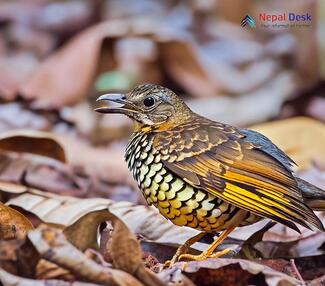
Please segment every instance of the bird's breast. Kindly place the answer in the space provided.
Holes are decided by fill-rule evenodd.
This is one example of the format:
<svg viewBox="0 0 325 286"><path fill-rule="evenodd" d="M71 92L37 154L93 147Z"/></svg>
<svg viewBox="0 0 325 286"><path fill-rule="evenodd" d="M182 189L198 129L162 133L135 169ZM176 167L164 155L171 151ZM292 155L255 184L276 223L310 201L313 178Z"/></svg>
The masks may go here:
<svg viewBox="0 0 325 286"><path fill-rule="evenodd" d="M232 205L227 203L205 191L193 187L169 170L165 168L161 159L162 155L153 147L153 137L146 134L134 134L131 138L127 146L125 157L129 168L132 173L148 204L157 207L160 213L175 224L182 226L188 226L193 228L210 232L219 231L226 228L237 219L244 219L243 224L249 224L250 221L256 221L256 216L248 213Z"/></svg>

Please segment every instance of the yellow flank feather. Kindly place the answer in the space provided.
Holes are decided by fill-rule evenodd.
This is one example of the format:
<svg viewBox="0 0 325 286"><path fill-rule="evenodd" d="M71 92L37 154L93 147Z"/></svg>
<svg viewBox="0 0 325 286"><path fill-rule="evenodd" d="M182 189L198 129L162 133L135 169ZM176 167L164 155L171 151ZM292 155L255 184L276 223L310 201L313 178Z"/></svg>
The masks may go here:
<svg viewBox="0 0 325 286"><path fill-rule="evenodd" d="M284 192L285 190L276 184L277 183L272 184L259 180L257 180L248 176L242 175L234 172L228 171L223 175L224 178L241 183L250 185L254 187L262 188L268 191L270 189L280 193L280 194Z"/></svg>
<svg viewBox="0 0 325 286"><path fill-rule="evenodd" d="M233 203L234 205L238 205L246 208L253 212L258 214L262 214L266 215L271 214L275 216L280 218L285 219L286 217L280 213L269 207L259 202L258 198L257 201L255 196L249 192L248 192L248 196L244 196L247 194L246 190L243 189L237 186L227 182L226 184L225 191L222 195L227 201Z"/></svg>

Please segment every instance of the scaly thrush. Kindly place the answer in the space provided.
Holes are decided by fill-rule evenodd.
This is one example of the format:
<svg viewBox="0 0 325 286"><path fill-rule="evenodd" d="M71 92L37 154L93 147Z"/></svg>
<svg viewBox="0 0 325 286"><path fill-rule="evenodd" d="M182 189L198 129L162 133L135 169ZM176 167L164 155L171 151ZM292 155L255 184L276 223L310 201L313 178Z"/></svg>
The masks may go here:
<svg viewBox="0 0 325 286"><path fill-rule="evenodd" d="M267 138L257 132L212 121L192 112L177 95L167 88L151 84L136 86L131 92L124 94L109 94L101 96L97 99L114 102L114 106L100 107L95 110L104 113L122 113L134 120L134 132L127 145L125 156L128 166L149 205L154 205L163 216L179 226L187 226L203 231L198 235L192 238L176 254L173 259L201 260L210 257L219 257L228 251L214 253L215 249L231 231L238 227L252 224L266 217L299 231L296 223L313 230L324 230L322 223L307 204L313 201L313 207L319 209L324 209L325 192L295 176L292 169L294 162ZM206 233L214 233L224 231L206 250L197 256L182 253L191 244L197 241ZM318 199L313 200L313 193L318 194Z"/></svg>

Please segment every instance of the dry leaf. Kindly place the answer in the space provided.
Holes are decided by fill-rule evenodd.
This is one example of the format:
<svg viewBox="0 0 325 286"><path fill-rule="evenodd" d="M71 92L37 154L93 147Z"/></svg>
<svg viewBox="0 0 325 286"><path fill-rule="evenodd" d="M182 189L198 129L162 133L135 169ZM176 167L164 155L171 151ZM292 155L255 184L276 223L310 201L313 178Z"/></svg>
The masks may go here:
<svg viewBox="0 0 325 286"><path fill-rule="evenodd" d="M122 270L129 273L137 278L146 285L151 286L155 285L160 286L164 285L155 274L145 269L142 259L142 253L139 243L136 238L122 221L111 213L106 209L93 211L86 214L79 219L74 223L66 228L63 232L64 234L71 243L79 249L83 251L89 248L95 248L97 244L97 232L100 224L106 221L111 221L113 225L113 230L111 236L111 238L106 241L103 254L104 258L109 256L112 261L114 268Z"/></svg>
<svg viewBox="0 0 325 286"><path fill-rule="evenodd" d="M13 286L11 285L20 286L45 286L49 285L56 286L101 286L98 284L83 282L67 282L55 280L37 280L29 279L17 276L10 273L0 268L0 282L5 286Z"/></svg>
<svg viewBox="0 0 325 286"><path fill-rule="evenodd" d="M44 280L55 279L67 281L74 281L75 277L67 270L60 267L56 264L43 259L40 259L36 267L35 272L35 277L40 280Z"/></svg>
<svg viewBox="0 0 325 286"><path fill-rule="evenodd" d="M10 240L1 240L0 243L0 268L1 268L14 274L18 273L18 260L16 252L19 248L23 242L22 240L18 239L12 239Z"/></svg>
<svg viewBox="0 0 325 286"><path fill-rule="evenodd" d="M62 267L68 270L77 277L100 284L116 286L120 286L143 285L130 275L122 271L101 266L89 258L84 254L69 243L65 238L61 231L47 226L42 226L37 229L29 233L28 237L41 256L41 257Z"/></svg>
<svg viewBox="0 0 325 286"><path fill-rule="evenodd" d="M161 271L163 272L158 273L158 275L166 284L167 285L174 286L172 285L183 286L190 286L201 285L199 284L195 284L188 278L183 274L182 275L181 269L175 268L176 267L168 269Z"/></svg>
<svg viewBox="0 0 325 286"><path fill-rule="evenodd" d="M116 199L129 199L135 202L139 202L140 192L134 192L131 188L135 183L127 169L125 162L123 160L123 152L120 146L109 148L93 148L87 143L71 137L35 131L15 131L3 133L0 137L0 146L3 150L0 154L0 188L3 190L10 189L9 191L23 192L26 188L21 185L48 191L81 197L90 196L99 196L110 197ZM66 165L54 160L49 160L49 158L63 161L67 159L70 165ZM28 153L45 156L47 157L31 156Z"/></svg>
<svg viewBox="0 0 325 286"><path fill-rule="evenodd" d="M98 245L98 238L97 240L98 229L101 224L111 219L112 215L108 211L106 207L105 209L94 211L89 212L85 214L72 224L66 227L63 232L67 239L71 243L80 250L84 252L87 248L92 248L96 249Z"/></svg>
<svg viewBox="0 0 325 286"><path fill-rule="evenodd" d="M88 174L96 176L106 181L113 182L111 183L134 185L134 181L131 177L130 173L127 168L127 166L123 159L123 156L125 147L120 145L110 147L106 148L100 147L95 148L86 142L72 137L59 135L55 137L64 147L67 157L68 162L73 166L78 167L82 167Z"/></svg>
<svg viewBox="0 0 325 286"><path fill-rule="evenodd" d="M159 46L164 65L167 71L176 82L181 86L190 94L200 97L210 97L218 93L219 87L217 82L209 79L206 72L202 66L202 63L198 61L197 48L195 49L194 43L190 41L181 41L172 41L160 44Z"/></svg>
<svg viewBox="0 0 325 286"><path fill-rule="evenodd" d="M17 211L12 208L9 207L0 202L0 239L12 239L19 238L21 239L25 237L26 233L32 229L33 229L33 227L30 221L23 215Z"/></svg>
<svg viewBox="0 0 325 286"><path fill-rule="evenodd" d="M224 286L233 286L237 285L238 281L241 281L242 285L264 285L273 286L280 286L287 285L285 286L303 285L300 281L283 273L277 271L271 268L258 263L246 260L236 259L227 259L211 259L200 261L196 261L188 262L184 270L194 283L198 283L203 286L213 283ZM173 267L181 268L183 263L178 263Z"/></svg>
<svg viewBox="0 0 325 286"><path fill-rule="evenodd" d="M277 223L273 221L269 221L265 226L258 231L256 232L252 235L246 240L244 242L241 247L241 249L237 256L237 257L251 259L262 258L261 253L256 253L256 249L254 247L257 243L262 241L265 233L266 232L276 224Z"/></svg>
<svg viewBox="0 0 325 286"><path fill-rule="evenodd" d="M104 222L109 221L113 222L113 232L111 240L108 243L106 247L109 254L113 261L113 265L117 268L127 272L133 275L142 263L140 246L135 236L129 231L124 223L112 214L107 209L89 212L84 215L75 222L64 229L63 233L73 245L82 251L84 251L88 248L97 248L97 235L99 226Z"/></svg>
<svg viewBox="0 0 325 286"><path fill-rule="evenodd" d="M0 132L7 131L11 131L14 129L23 129L44 130L42 131L50 130L52 126L51 121L47 118L29 109L20 102L12 102L0 105Z"/></svg>
<svg viewBox="0 0 325 286"><path fill-rule="evenodd" d="M299 170L304 170L311 166L313 160L325 161L325 125L318 121L304 117L298 117L294 118L257 125L251 128L270 138L271 140L297 163Z"/></svg>
<svg viewBox="0 0 325 286"><path fill-rule="evenodd" d="M62 224L67 226L72 224L79 218L90 211L99 210L105 208L118 217L135 233L141 234L145 239L163 243L178 245L185 242L185 241L199 232L190 228L176 226L159 214L157 210L151 207L137 205L127 202L116 202L106 199L99 198L81 199L72 197L62 196L32 190L28 193L25 193L8 201L7 204L18 206L34 214L40 218L45 222Z"/></svg>
<svg viewBox="0 0 325 286"><path fill-rule="evenodd" d="M0 163L1 167L0 178L0 190L10 193L21 193L30 189L37 188L56 193L72 194L79 196L85 195L90 186L91 179L77 174L70 169L69 166L65 165L58 161L50 159L46 157L38 157L17 153L0 153Z"/></svg>
<svg viewBox="0 0 325 286"><path fill-rule="evenodd" d="M47 59L32 76L29 80L22 85L19 91L26 99L36 99L33 106L42 107L59 107L64 105L73 104L79 101L88 91L95 72L98 57L100 50L100 46L103 39L111 31L111 27L107 31L107 24L104 23L90 28L79 34L62 48Z"/></svg>
<svg viewBox="0 0 325 286"><path fill-rule="evenodd" d="M134 275L138 269L143 264L141 257L142 255L140 246L134 234L132 234L124 223L106 209L95 211L86 214L74 223L66 228L64 231L65 236L77 247L82 250L91 247L93 247L97 240L97 228L102 222L111 221L113 225L113 230L110 238L106 243L105 251L107 252L112 260L114 267L122 270ZM89 237L88 241L85 240L88 238L81 238L80 236ZM104 252L104 257L107 255Z"/></svg>
<svg viewBox="0 0 325 286"><path fill-rule="evenodd" d="M295 89L294 73L285 71L283 72L279 72L271 81L251 92L235 97L231 97L227 94L209 99L192 99L187 102L191 109L200 114L207 117L212 120L234 125L237 126L245 126L276 117L280 112L283 102L291 96ZM257 105L260 108L256 108Z"/></svg>
<svg viewBox="0 0 325 286"><path fill-rule="evenodd" d="M62 162L66 162L66 158L64 150L60 143L56 140L54 136L49 133L42 132L38 131L15 131L9 132L1 133L0 138L0 149L8 151L28 153L44 156L58 160Z"/></svg>

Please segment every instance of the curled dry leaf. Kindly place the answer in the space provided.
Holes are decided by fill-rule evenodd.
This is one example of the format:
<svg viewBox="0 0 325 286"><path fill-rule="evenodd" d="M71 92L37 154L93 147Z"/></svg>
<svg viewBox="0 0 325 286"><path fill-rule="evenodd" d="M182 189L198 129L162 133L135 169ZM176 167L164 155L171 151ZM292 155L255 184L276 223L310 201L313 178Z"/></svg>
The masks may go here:
<svg viewBox="0 0 325 286"><path fill-rule="evenodd" d="M68 270L77 277L96 283L100 284L116 286L121 286L142 285L140 282L125 272L115 269L111 269L100 265L90 259L83 253L68 242L60 230L43 225L28 234L28 237L41 256L41 257L62 267Z"/></svg>
<svg viewBox="0 0 325 286"><path fill-rule="evenodd" d="M106 209L95 211L93 211L86 214L80 218L74 223L66 228L63 232L64 234L71 243L79 249L83 251L89 248L93 248L97 243L97 231L100 224L106 221L111 221L113 225L113 231L110 238L106 242L103 255L105 257L109 256L111 259L114 267L129 273L139 279L144 284L149 286L154 285L161 286L165 285L153 273L145 269L142 259L142 252L139 243L136 238L122 221Z"/></svg>
<svg viewBox="0 0 325 286"><path fill-rule="evenodd" d="M0 138L0 150L4 150L8 151L30 153L38 155L44 156L55 159L62 162L66 162L66 158L64 150L60 143L56 140L54 136L49 133L38 131L25 131L12 131L1 133Z"/></svg>
<svg viewBox="0 0 325 286"><path fill-rule="evenodd" d="M111 213L115 215L123 221L130 229L134 233L141 234L143 238L162 243L177 245L182 243L199 232L195 230L185 227L178 227L168 221L157 212L154 208L145 206L137 205L127 202L116 202L106 199L99 198L81 199L65 196L61 196L32 190L28 193L24 193L19 196L8 201L8 205L16 205L36 215L45 222L56 223L66 225L72 225L76 220L90 211L99 210L105 208L109 209Z"/></svg>
<svg viewBox="0 0 325 286"><path fill-rule="evenodd" d="M246 260L236 259L227 259L211 259L200 261L196 261L188 262L184 271L191 279L195 283L197 283L202 286L214 284L225 286L233 286L238 285L236 281L242 281L243 285L257 285L280 286L284 285L288 286L299 285L303 285L300 281L290 276L258 263ZM184 263L178 263L173 267L181 268Z"/></svg>
<svg viewBox="0 0 325 286"><path fill-rule="evenodd" d="M80 250L84 251L89 248L93 248L96 249L98 244L97 235L99 226L103 223L107 221L111 220L112 214L108 212L107 208L104 209L90 212L85 214L72 224L66 227L63 232L67 239L71 243Z"/></svg>
<svg viewBox="0 0 325 286"><path fill-rule="evenodd" d="M12 208L9 207L0 202L0 239L5 239L24 238L27 232L34 228L33 227L30 221L23 215L17 211Z"/></svg>
<svg viewBox="0 0 325 286"><path fill-rule="evenodd" d="M130 188L134 183L123 160L123 151L121 146L109 148L94 148L85 142L72 137L36 131L13 131L3 133L0 137L0 179L1 181L0 188L5 190L9 187L9 192L22 192L26 189L23 185L57 193L72 195L80 197L93 196L95 192L97 196L113 196L123 198L127 197L134 201L139 201L140 193L135 192ZM121 184L124 186L123 193L116 190ZM69 164L62 164L68 159ZM34 156L34 154L43 156ZM117 188L114 184L118 184Z"/></svg>
<svg viewBox="0 0 325 286"><path fill-rule="evenodd" d="M108 251L113 263L114 267L121 269L133 275L135 275L139 268L144 266L141 259L142 255L141 249L138 241L134 234L132 234L124 223L114 215L110 214L110 220L113 225L113 231L111 237L107 242L106 247L106 251Z"/></svg>
<svg viewBox="0 0 325 286"><path fill-rule="evenodd" d="M108 251L111 258L115 267L123 270L135 276L144 284L150 286L163 286L164 284L157 276L150 271L144 267L142 260L142 252L138 241L134 234L132 234L124 223L118 218L114 215L110 213L110 220L112 221L114 230L113 231L111 239L109 239L106 245L106 251Z"/></svg>
<svg viewBox="0 0 325 286"><path fill-rule="evenodd" d="M5 286L13 286L11 285L20 286L45 286L49 285L56 286L101 286L98 284L82 282L68 282L56 280L39 280L29 279L17 276L10 273L0 268L0 282Z"/></svg>
<svg viewBox="0 0 325 286"><path fill-rule="evenodd" d="M265 226L258 231L256 232L252 235L246 240L244 242L241 247L240 254L239 252L238 257L248 258L249 259L253 259L261 256L259 255L261 254L256 253L256 249L254 249L254 246L259 242L263 240L263 237L265 233L266 232L276 224L277 223L273 221L269 221Z"/></svg>
<svg viewBox="0 0 325 286"><path fill-rule="evenodd" d="M167 240L168 243L178 244L183 242L191 236L191 229L183 230L175 226L163 218L154 210L150 208L142 206L137 206L127 202L115 202L104 199L89 199L85 200L68 197L58 196L40 192L35 191L24 194L9 201L8 204L19 206L33 213L41 218L44 222L59 223L70 225L63 231L69 241L79 249L84 250L97 244L97 228L103 222L108 220L113 223L114 230L111 238L108 242L105 248L113 262L113 266L136 276L140 281L146 285L164 285L154 274L145 268L142 259L142 252L136 237L132 234L122 220L123 220L131 227L137 227L135 231L148 239L158 239L164 236L162 241ZM133 217L132 221L124 217L123 214ZM141 225L140 218L146 221L146 225ZM97 211L88 212L94 209L100 209ZM107 208L112 212L110 213Z"/></svg>

